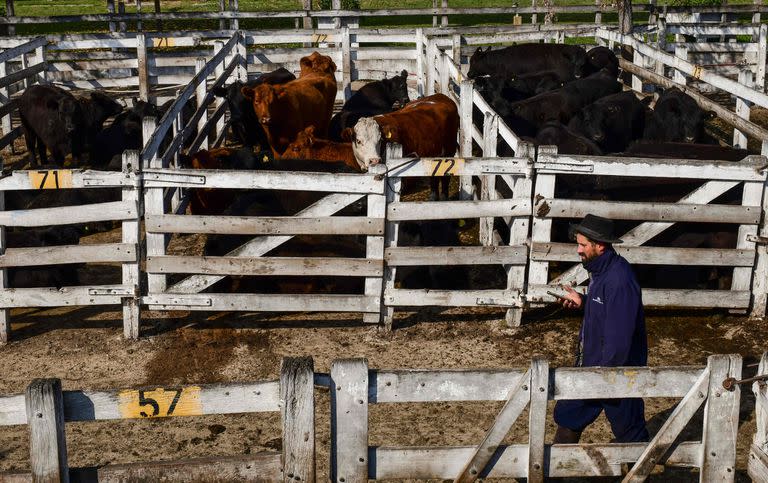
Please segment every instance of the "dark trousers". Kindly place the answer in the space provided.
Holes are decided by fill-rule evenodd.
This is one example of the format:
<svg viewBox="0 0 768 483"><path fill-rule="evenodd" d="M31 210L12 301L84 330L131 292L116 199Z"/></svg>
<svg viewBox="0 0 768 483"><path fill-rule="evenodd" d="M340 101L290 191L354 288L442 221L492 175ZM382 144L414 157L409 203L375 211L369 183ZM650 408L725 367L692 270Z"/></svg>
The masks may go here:
<svg viewBox="0 0 768 483"><path fill-rule="evenodd" d="M563 400L558 401L554 410L554 420L558 425L569 429L575 432L580 433L590 424L596 420L600 413L604 410L611 426L616 442L643 442L649 440L649 434L646 428L644 416L644 401L638 398L620 399Z"/></svg>

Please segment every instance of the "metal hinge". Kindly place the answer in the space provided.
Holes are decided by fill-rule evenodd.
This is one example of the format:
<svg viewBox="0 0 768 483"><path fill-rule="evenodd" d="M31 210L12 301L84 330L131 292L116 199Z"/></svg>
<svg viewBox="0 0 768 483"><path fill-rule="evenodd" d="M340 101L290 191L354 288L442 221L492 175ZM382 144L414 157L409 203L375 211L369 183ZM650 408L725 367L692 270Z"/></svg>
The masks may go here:
<svg viewBox="0 0 768 483"><path fill-rule="evenodd" d="M208 307L212 306L212 299L208 297L194 296L188 296L181 294L166 294L158 296L153 296L151 295L144 297L144 304L152 306L191 306Z"/></svg>
<svg viewBox="0 0 768 483"><path fill-rule="evenodd" d="M746 241L751 242L758 244L768 244L768 237L762 237L757 235L751 234L746 236Z"/></svg>
<svg viewBox="0 0 768 483"><path fill-rule="evenodd" d="M205 176L184 174L178 173L162 172L144 171L145 186L146 185L154 181L169 185L178 184L180 185L185 184L191 184L204 185L206 181Z"/></svg>
<svg viewBox="0 0 768 483"><path fill-rule="evenodd" d="M539 172L547 174L549 172L565 172L588 173L594 172L594 164L576 163L552 162L545 161L543 162L538 162L534 163L534 168Z"/></svg>
<svg viewBox="0 0 768 483"><path fill-rule="evenodd" d="M132 287L125 287L103 288L93 288L88 290L88 294L94 296L114 296L137 297L139 296L139 291L137 285Z"/></svg>

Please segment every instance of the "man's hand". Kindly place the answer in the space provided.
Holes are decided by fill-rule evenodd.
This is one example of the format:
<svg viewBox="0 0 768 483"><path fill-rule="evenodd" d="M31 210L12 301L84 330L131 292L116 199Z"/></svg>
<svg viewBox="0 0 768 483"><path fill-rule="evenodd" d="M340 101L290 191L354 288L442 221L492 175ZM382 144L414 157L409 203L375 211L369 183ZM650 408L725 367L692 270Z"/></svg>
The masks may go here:
<svg viewBox="0 0 768 483"><path fill-rule="evenodd" d="M577 292L569 285L562 285L561 287L566 291L565 298L559 299L561 304L566 308L576 309L581 308L582 304L582 299L581 295Z"/></svg>

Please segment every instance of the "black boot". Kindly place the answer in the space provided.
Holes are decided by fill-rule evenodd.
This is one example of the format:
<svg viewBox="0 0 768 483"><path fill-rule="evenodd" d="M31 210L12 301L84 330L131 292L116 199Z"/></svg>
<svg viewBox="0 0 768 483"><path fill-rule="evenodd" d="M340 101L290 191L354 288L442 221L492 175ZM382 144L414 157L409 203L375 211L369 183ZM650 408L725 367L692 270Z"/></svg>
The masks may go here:
<svg viewBox="0 0 768 483"><path fill-rule="evenodd" d="M553 444L576 444L580 441L581 432L577 432L570 429L562 426L558 426L554 437Z"/></svg>

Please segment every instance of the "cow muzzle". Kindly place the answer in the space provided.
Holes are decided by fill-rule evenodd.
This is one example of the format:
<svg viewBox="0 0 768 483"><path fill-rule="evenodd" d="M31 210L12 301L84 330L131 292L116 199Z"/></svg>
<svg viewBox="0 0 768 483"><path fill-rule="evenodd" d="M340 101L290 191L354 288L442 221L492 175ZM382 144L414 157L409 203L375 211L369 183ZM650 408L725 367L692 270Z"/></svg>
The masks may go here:
<svg viewBox="0 0 768 483"><path fill-rule="evenodd" d="M261 123L267 125L271 124L271 118L269 117L264 117L260 119L260 121Z"/></svg>
<svg viewBox="0 0 768 483"><path fill-rule="evenodd" d="M377 165L381 163L381 158L370 158L368 161L368 165L370 166Z"/></svg>

